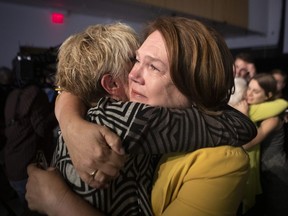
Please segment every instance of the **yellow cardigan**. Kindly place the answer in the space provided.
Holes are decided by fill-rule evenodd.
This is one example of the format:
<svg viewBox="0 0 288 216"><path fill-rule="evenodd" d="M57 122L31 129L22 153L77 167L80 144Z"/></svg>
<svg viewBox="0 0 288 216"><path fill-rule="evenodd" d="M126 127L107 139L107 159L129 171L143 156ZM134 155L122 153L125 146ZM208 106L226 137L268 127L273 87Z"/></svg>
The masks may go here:
<svg viewBox="0 0 288 216"><path fill-rule="evenodd" d="M152 205L155 216L161 215L182 216L235 216L238 207L243 197L244 188L247 180L249 168L249 158L245 151L240 147L220 146L221 147L204 148L188 154L165 157L161 163L152 192Z"/></svg>
<svg viewBox="0 0 288 216"><path fill-rule="evenodd" d="M241 147L221 146L217 147L200 149L194 152L186 154L171 155L164 157L160 163L158 171L156 174L151 196L152 206L155 216L178 216L235 216L240 203L243 198L246 184L249 173L249 158L246 152ZM255 113L251 120L256 121L277 115L287 107L287 101L280 99L273 102L252 106L249 113ZM257 114L262 110L262 115ZM267 113L265 110L271 110Z"/></svg>

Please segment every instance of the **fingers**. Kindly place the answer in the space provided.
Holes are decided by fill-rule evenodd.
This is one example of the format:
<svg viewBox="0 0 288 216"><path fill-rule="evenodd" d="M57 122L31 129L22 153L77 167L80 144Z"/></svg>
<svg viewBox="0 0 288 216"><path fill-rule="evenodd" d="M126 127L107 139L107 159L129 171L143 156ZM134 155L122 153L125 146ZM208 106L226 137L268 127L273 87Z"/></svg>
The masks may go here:
<svg viewBox="0 0 288 216"><path fill-rule="evenodd" d="M114 179L119 175L120 170L124 165L126 161L128 156L126 155L121 156L109 149L110 153L105 159L104 159L100 161L98 160L91 164L89 164L89 167L86 167L86 171L81 173L77 171L79 174L82 180L92 187L97 188L101 188L105 187Z"/></svg>
<svg viewBox="0 0 288 216"><path fill-rule="evenodd" d="M120 156L117 154L113 152L112 152L108 160L107 159L102 161L98 161L97 168L97 169L101 171L106 175L111 176L109 177L116 178L118 175L120 170L124 165L126 160L126 156Z"/></svg>
<svg viewBox="0 0 288 216"><path fill-rule="evenodd" d="M127 156L125 155L120 155L109 148L106 145L101 148L94 154L94 158L91 162L87 167L87 171L88 173L95 169L100 170L107 175L112 177L116 177L118 175L119 171L124 165L126 161Z"/></svg>
<svg viewBox="0 0 288 216"><path fill-rule="evenodd" d="M48 166L47 171L53 171L57 169L54 167L49 167Z"/></svg>
<svg viewBox="0 0 288 216"><path fill-rule="evenodd" d="M45 213L45 215L55 215L48 213L52 210L56 209L65 198L70 189L58 171L53 168L49 168L47 171L37 167L34 163L28 166L27 172L29 173L28 180L26 186L26 192L25 197L28 203L28 207L32 210Z"/></svg>
<svg viewBox="0 0 288 216"><path fill-rule="evenodd" d="M121 144L120 138L108 128L103 126L84 121L84 123L79 124L79 121L76 128L78 128L77 132L71 133L69 134L72 135L65 138L64 133L63 134L64 138L67 144L71 159L76 170L82 180L88 184L91 183L91 174L94 170L98 170L102 172L106 177L99 180L99 184L97 179L101 177L101 174L95 176L96 181L92 184L96 187L106 180L102 179L109 179L114 178L118 175L119 171L123 166L127 157L123 155L124 151ZM83 134L79 140L79 133ZM81 126L79 129L79 125ZM85 128L85 130L81 129Z"/></svg>
<svg viewBox="0 0 288 216"><path fill-rule="evenodd" d="M32 173L36 170L40 168L38 168L36 163L33 163L29 164L27 168L27 173L29 177L31 174Z"/></svg>
<svg viewBox="0 0 288 216"><path fill-rule="evenodd" d="M90 176L89 185L90 186L94 188L104 188L108 187L110 183L110 182L114 179L109 176L108 176L99 170L97 170L94 176Z"/></svg>
<svg viewBox="0 0 288 216"><path fill-rule="evenodd" d="M115 153L114 154L115 158L112 157L110 157L109 161L102 161L101 163L98 161L93 165L90 166L90 168L86 168L87 171L83 173L78 172L82 180L92 187L97 188L103 188L119 175L120 170L124 165L125 160L126 162L126 156L121 156L122 157L121 162L116 165L112 162L116 157L119 157L119 155ZM95 169L97 171L94 173Z"/></svg>
<svg viewBox="0 0 288 216"><path fill-rule="evenodd" d="M125 151L122 145L120 137L116 134L112 132L106 127L100 127L100 132L102 135L107 145L115 152L121 155L124 155L125 153Z"/></svg>
<svg viewBox="0 0 288 216"><path fill-rule="evenodd" d="M116 153L112 151L113 153L106 158L106 160L101 161L97 161L92 164L87 168L86 166L85 170L88 170L83 173L81 175L80 172L78 172L82 180L92 187L95 188L104 188L114 179L119 175L120 170L123 167L126 160L126 156L121 156ZM97 170L93 179L93 175L91 175L92 170Z"/></svg>
<svg viewBox="0 0 288 216"><path fill-rule="evenodd" d="M25 199L27 200L28 206L31 210L36 210L37 200L40 197L35 198L38 191L37 189L39 188L38 185L37 173L40 169L41 172L41 169L37 167L37 164L36 163L28 165L27 169L28 177L29 175L26 186L26 190Z"/></svg>

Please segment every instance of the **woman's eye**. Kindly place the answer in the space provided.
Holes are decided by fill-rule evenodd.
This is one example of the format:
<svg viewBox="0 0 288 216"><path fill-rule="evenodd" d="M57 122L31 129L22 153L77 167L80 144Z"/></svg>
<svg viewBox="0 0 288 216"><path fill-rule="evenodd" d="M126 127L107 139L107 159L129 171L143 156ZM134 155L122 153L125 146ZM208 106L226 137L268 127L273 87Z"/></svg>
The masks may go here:
<svg viewBox="0 0 288 216"><path fill-rule="evenodd" d="M153 65L151 63L150 67L152 70L156 70L159 71L158 68L157 68Z"/></svg>

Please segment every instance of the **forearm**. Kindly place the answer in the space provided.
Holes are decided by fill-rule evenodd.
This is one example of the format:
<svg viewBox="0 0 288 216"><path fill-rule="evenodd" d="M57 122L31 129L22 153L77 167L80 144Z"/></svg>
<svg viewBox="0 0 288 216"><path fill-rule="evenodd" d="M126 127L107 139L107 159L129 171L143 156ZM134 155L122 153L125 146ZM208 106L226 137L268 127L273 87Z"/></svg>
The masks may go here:
<svg viewBox="0 0 288 216"><path fill-rule="evenodd" d="M97 106L88 111L89 120L95 123L105 123L106 126L115 131L120 135L123 140L123 145L128 153L138 154L139 153L153 153L157 154L161 153L193 151L200 148L212 146L227 145L239 146L248 142L256 136L256 128L252 121L246 116L234 109L227 107L222 114L216 116L212 116L201 113L194 107L187 109L171 109L156 107L152 107L147 105L128 102L111 102L107 99L102 99Z"/></svg>
<svg viewBox="0 0 288 216"><path fill-rule="evenodd" d="M240 146L252 140L256 135L257 130L252 121L246 116L232 108L230 109L227 107L222 114L213 116L204 114L193 108L189 110L185 113L184 110L178 110L169 118L165 119L160 116L159 120L159 124L155 124L151 131L151 139L160 138L167 138L167 142L159 141L156 142L155 146L159 143L166 146L163 148L166 152L160 152L165 154L168 151L179 151L177 152L186 151L193 151L201 148L225 145ZM179 112L183 112L182 118ZM161 136L157 135L158 131Z"/></svg>
<svg viewBox="0 0 288 216"><path fill-rule="evenodd" d="M136 152L140 151L139 142L146 151L155 151L152 153L161 153L193 151L201 148L225 145L240 146L252 140L256 135L257 130L252 121L246 116L235 110L225 110L220 116L209 116L192 109L187 111L182 110L174 111L174 113L170 111L162 114L158 113L155 116L156 119L151 119L155 122L150 122L150 127L146 126L146 135L139 131L132 133L130 137L127 137L127 144L131 146L131 152L136 151Z"/></svg>
<svg viewBox="0 0 288 216"><path fill-rule="evenodd" d="M259 143L257 143L252 141L248 143L244 145L243 144L243 148L246 150L250 150L251 149Z"/></svg>
<svg viewBox="0 0 288 216"><path fill-rule="evenodd" d="M63 91L57 98L55 104L55 114L64 137L65 137L67 132L71 132L75 131L73 127L78 125L73 124L73 122L86 122L85 117L87 110L87 108L81 99L80 99L76 96L68 92Z"/></svg>
<svg viewBox="0 0 288 216"><path fill-rule="evenodd" d="M274 117L265 120L261 123L259 128L257 130L258 132L256 137L248 143L243 146L243 147L245 150L249 150L250 149L256 145L260 144L271 132L277 128L281 122L279 118L278 117Z"/></svg>
<svg viewBox="0 0 288 216"><path fill-rule="evenodd" d="M67 191L61 202L59 202L57 206L54 207L56 208L50 208L50 212L46 213L50 216L61 216L65 215L74 216L83 216L81 215L90 216L104 216L104 214L103 214L94 208L86 201L81 197L80 197L71 191Z"/></svg>
<svg viewBox="0 0 288 216"><path fill-rule="evenodd" d="M282 99L275 99L277 100L262 103L260 104L250 105L249 114L250 117L253 122L261 121L262 120L276 116L280 114L286 109L287 109L288 104L286 100Z"/></svg>
<svg viewBox="0 0 288 216"><path fill-rule="evenodd" d="M263 129L261 128L262 127L258 128L257 136L252 140L246 144L242 147L246 150L248 150L259 144L265 139L266 135L267 134L263 133Z"/></svg>
<svg viewBox="0 0 288 216"><path fill-rule="evenodd" d="M88 108L87 108L82 100L76 96L68 92L64 91L60 94L59 94L56 100L55 105L55 114L58 121L60 125L61 126L70 122L71 122L71 118L78 118L82 119L84 118Z"/></svg>
<svg viewBox="0 0 288 216"><path fill-rule="evenodd" d="M50 216L61 216L65 215L74 216L81 216L83 215L88 216L92 215L94 216L103 215L95 209L82 198L72 191L68 186L61 176L58 171L51 167L46 170L41 169L35 164L30 164L27 168L27 172L29 177L26 186L26 193L25 197L27 201L28 205L31 210L40 212Z"/></svg>

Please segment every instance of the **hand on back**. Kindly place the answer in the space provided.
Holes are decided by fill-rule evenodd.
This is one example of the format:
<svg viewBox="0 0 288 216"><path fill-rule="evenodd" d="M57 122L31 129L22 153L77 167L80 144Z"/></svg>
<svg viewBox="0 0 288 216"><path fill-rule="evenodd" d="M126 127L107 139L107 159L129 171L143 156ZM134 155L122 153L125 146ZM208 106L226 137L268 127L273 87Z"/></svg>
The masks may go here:
<svg viewBox="0 0 288 216"><path fill-rule="evenodd" d="M87 109L79 98L67 92L63 92L56 102L55 111L56 116L60 125L61 131L68 149L72 161L75 168L81 179L87 183L92 187L98 188L107 186L108 183L114 178L118 176L119 170L123 167L126 160L122 147L120 138L106 127L83 120Z"/></svg>

